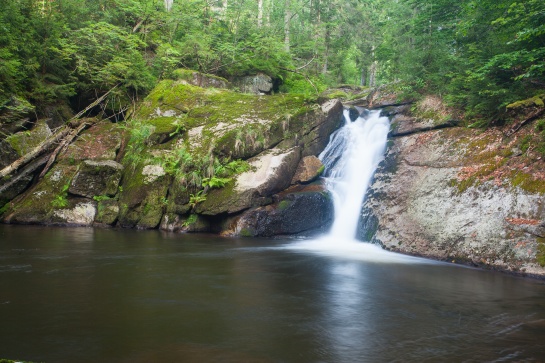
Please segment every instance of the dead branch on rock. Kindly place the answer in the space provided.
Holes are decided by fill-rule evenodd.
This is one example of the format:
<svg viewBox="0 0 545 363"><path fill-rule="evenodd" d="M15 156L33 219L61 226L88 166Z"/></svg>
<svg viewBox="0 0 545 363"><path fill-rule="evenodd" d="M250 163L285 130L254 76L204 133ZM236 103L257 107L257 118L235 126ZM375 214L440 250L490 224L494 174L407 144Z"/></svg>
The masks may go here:
<svg viewBox="0 0 545 363"><path fill-rule="evenodd" d="M525 119L516 124L510 129L506 132L505 131L505 136L508 137L512 136L512 135L518 131L524 126L530 122L536 119L542 115L545 111L545 107L535 112Z"/></svg>
<svg viewBox="0 0 545 363"><path fill-rule="evenodd" d="M71 140L88 125L84 122L82 123L80 119L84 114L104 100L117 86L117 85L111 89L69 120L66 125L60 128L57 132L41 143L29 152L9 165L0 170L0 179L4 180L11 177L15 172L41 155L48 152L59 142L62 144L62 140L67 136ZM51 156L56 157L56 153L53 153Z"/></svg>

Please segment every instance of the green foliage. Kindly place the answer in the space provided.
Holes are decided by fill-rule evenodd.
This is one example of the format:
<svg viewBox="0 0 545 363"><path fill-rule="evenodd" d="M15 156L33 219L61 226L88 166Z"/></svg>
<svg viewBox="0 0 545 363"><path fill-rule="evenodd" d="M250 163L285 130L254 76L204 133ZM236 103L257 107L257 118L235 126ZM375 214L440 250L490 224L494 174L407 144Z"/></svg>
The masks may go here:
<svg viewBox="0 0 545 363"><path fill-rule="evenodd" d="M204 190L200 190L200 191L194 194L190 194L189 204L192 209L193 209L197 206L196 205L205 201L206 201L206 195L204 192Z"/></svg>
<svg viewBox="0 0 545 363"><path fill-rule="evenodd" d="M63 186L59 194L55 196L55 198L51 201L51 205L56 208L64 208L68 206L68 202L67 197L68 191L70 184L68 183L64 185Z"/></svg>
<svg viewBox="0 0 545 363"><path fill-rule="evenodd" d="M222 188L232 180L231 178L224 178L213 176L214 177L207 178L203 178L202 181L202 185L203 187L212 189L215 188Z"/></svg>
<svg viewBox="0 0 545 363"><path fill-rule="evenodd" d="M109 200L112 198L110 197L105 195L101 195L99 196L93 196L93 200L98 201L96 202L106 201L104 200Z"/></svg>

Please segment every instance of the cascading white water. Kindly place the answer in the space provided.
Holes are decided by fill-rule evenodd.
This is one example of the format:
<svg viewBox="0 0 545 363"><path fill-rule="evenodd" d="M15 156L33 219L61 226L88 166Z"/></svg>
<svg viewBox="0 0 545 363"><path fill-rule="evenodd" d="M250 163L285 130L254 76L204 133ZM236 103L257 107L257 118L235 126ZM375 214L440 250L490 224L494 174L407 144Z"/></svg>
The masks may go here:
<svg viewBox="0 0 545 363"><path fill-rule="evenodd" d="M319 156L325 167L325 175L328 187L334 198L335 216L333 225L329 237L344 241L355 239L362 203L375 169L383 158L389 127L389 121L387 117L380 117L380 111L369 112L366 117L360 117L351 123L347 111L344 112L345 124L333 134L327 147Z"/></svg>
<svg viewBox="0 0 545 363"><path fill-rule="evenodd" d="M319 238L290 244L284 248L306 251L349 259L356 259L375 262L396 263L436 263L423 259L389 252L376 245L355 240L364 197L376 168L383 157L389 130L389 122L388 118L380 116L380 111L366 112L366 116L359 118L351 123L347 111L344 112L345 124L331 136L330 141L325 150L319 155L325 167L324 175L329 191L333 194L335 213L333 225L328 235Z"/></svg>

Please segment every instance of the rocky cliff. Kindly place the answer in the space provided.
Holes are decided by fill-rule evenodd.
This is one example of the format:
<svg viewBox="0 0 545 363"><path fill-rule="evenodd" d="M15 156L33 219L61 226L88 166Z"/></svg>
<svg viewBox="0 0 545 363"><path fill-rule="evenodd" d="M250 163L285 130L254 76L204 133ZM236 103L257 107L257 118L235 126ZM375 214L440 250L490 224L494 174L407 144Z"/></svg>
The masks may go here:
<svg viewBox="0 0 545 363"><path fill-rule="evenodd" d="M208 232L258 236L299 233L327 226L332 217L332 203L326 190L317 178L323 169L316 155L326 146L330 134L341 124L342 104L336 99L311 101L298 94L256 95L229 90L229 81L183 69L174 73L176 78L162 81L140 105L127 122L118 124L103 120L89 122L92 126L86 130L58 156L57 161L43 178L28 178L15 190L7 189L0 194L4 222L90 226L95 225L145 229L160 228L171 231ZM0 146L5 149L3 167L52 134L45 119L31 130L17 132L3 140Z"/></svg>
<svg viewBox="0 0 545 363"><path fill-rule="evenodd" d="M377 170L362 212L360 238L374 241L389 250L414 255L531 275L545 276L545 166L542 153L538 149L543 121L536 120L523 126L515 133L508 127L494 127L486 130L460 127L446 115L425 115L416 104L389 108L386 103L378 105L394 115L386 157ZM524 119L528 112L523 112L516 117Z"/></svg>

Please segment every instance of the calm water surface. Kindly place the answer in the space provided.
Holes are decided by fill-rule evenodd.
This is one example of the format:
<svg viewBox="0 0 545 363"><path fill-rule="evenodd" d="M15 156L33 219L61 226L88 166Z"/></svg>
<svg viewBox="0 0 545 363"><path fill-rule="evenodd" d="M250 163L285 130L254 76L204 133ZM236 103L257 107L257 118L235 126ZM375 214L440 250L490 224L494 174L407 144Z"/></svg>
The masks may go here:
<svg viewBox="0 0 545 363"><path fill-rule="evenodd" d="M438 362L534 362L545 362L545 285L539 281L517 278L503 274L436 263L382 261L293 247L294 240L230 239L199 235L176 235L157 232L6 226L0 226L0 357L45 362Z"/></svg>

